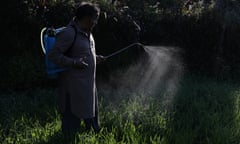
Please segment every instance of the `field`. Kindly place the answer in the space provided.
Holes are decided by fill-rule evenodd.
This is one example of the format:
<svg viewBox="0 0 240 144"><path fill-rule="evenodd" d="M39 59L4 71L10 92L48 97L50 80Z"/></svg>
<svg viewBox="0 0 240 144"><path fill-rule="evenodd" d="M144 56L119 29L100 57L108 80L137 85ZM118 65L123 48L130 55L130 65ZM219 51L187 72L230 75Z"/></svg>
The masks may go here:
<svg viewBox="0 0 240 144"><path fill-rule="evenodd" d="M99 134L94 134L92 131L88 132L81 131L77 135L72 143L81 144L91 143L96 144L240 144L240 85L229 81L217 81L210 79L197 76L186 76L178 82L178 86L174 93L171 90L166 92L163 88L153 94L149 93L137 93L130 90L103 86L99 86L99 92L100 121L103 128ZM60 115L56 107L55 99L56 95L54 86L50 88L35 88L23 91L10 91L1 93L0 98L0 140L2 144L58 144L63 143L63 136L60 129L61 124L60 119ZM84 127L83 123L80 124Z"/></svg>
<svg viewBox="0 0 240 144"><path fill-rule="evenodd" d="M84 0L88 2L97 3L100 9L98 23L95 28L91 31L94 37L97 55L112 56L96 66L96 77L99 105L99 117L102 129L97 135L93 130L86 132L84 122L79 122L82 128L71 141L67 143L61 130L61 116L58 110L56 102L57 95L55 81L48 80L46 75L45 56L41 49L40 34L43 27L56 28L67 25L72 18L80 0L12 0L3 2L2 12L7 14L2 22L3 27L7 28L2 37L2 45L7 45L1 53L0 60L1 64L0 75L0 144L65 144L69 143L78 144L240 144L240 42L240 0L151 0L147 1L135 0ZM85 52L79 55L75 53L66 56L73 58L81 57ZM81 20L78 25L84 29L85 25ZM140 42L142 45L132 45L133 42Z"/></svg>

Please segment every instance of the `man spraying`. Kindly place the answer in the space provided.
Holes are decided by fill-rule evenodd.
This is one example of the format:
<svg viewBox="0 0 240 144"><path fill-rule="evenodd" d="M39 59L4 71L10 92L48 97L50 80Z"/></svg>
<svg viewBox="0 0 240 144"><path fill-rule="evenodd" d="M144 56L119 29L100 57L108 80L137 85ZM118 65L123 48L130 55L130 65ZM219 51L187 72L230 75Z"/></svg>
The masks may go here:
<svg viewBox="0 0 240 144"><path fill-rule="evenodd" d="M96 133L100 131L98 116L98 101L96 91L95 77L96 73L96 63L99 63L105 60L104 56L96 55L95 50L95 45L93 36L91 32L97 23L100 11L100 9L95 5L91 3L82 3L77 9L74 17L67 26L64 30L57 34L55 43L53 47L49 52L48 58L54 63L60 66L70 68L67 70L59 73L58 78L58 85L59 83L58 91L59 93L57 98L58 106L62 116L62 130L64 134L73 133L77 132L80 128L80 119L84 120L87 130L93 128ZM73 45L71 46L74 39L75 33L75 29L77 32L76 38Z"/></svg>

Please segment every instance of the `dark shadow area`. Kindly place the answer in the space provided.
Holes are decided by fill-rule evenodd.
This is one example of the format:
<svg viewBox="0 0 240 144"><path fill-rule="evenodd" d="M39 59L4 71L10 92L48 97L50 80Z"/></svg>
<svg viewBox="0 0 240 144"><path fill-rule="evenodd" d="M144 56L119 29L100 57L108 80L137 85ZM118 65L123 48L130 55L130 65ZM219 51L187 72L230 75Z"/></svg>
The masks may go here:
<svg viewBox="0 0 240 144"><path fill-rule="evenodd" d="M74 141L72 140L66 141L64 138L63 134L59 131L59 132L53 134L55 135L53 135L49 138L47 142L43 141L37 143L39 144L64 144L68 142L68 143L72 143Z"/></svg>
<svg viewBox="0 0 240 144"><path fill-rule="evenodd" d="M24 137L24 132L35 127L44 128L46 125L55 121L58 119L57 109L55 99L55 90L50 88L49 89L33 88L35 89L30 89L23 91L10 91L10 90L7 92L1 93L0 98L0 118L1 116L0 122L2 129L1 133L2 131L3 136L1 138L2 141L4 141L6 137L15 137L16 135L15 134L20 132L21 130ZM29 136L25 137L29 139Z"/></svg>

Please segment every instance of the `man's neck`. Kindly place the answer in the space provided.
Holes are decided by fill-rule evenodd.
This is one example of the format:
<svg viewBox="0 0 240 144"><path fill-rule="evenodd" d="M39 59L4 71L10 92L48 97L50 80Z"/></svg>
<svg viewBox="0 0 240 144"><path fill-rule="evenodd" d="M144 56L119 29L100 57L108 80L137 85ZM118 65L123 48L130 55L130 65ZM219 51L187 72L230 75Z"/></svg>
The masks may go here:
<svg viewBox="0 0 240 144"><path fill-rule="evenodd" d="M91 30L87 29L84 23L85 22L80 21L76 21L77 26L83 31L89 35L91 32Z"/></svg>

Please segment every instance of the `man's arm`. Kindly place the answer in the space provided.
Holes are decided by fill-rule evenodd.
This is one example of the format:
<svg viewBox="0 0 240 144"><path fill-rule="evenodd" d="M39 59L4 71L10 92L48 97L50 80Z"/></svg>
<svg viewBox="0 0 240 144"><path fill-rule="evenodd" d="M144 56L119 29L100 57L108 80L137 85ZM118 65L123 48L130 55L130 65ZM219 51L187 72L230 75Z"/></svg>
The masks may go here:
<svg viewBox="0 0 240 144"><path fill-rule="evenodd" d="M85 63L83 58L75 59L72 58L65 55L65 53L69 50L71 46L74 41L74 32L69 31L65 30L64 30L57 34L54 46L53 47L49 52L48 55L49 60L58 65L64 67L79 67L81 68L89 66Z"/></svg>

